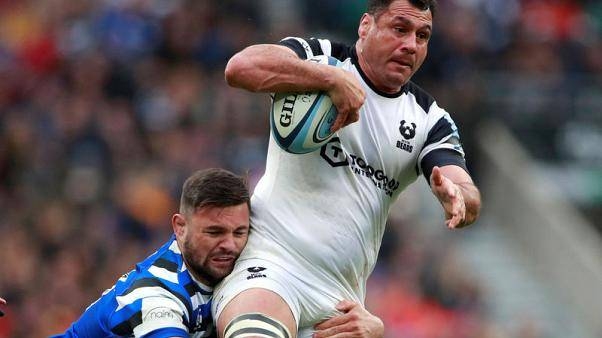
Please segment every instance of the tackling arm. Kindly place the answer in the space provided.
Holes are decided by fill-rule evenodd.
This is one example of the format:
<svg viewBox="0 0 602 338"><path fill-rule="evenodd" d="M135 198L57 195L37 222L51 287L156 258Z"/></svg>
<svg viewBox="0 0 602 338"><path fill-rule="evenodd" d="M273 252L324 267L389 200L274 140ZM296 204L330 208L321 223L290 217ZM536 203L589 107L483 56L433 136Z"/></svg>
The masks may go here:
<svg viewBox="0 0 602 338"><path fill-rule="evenodd" d="M324 321L314 327L315 331L313 338L320 338L353 337L362 338L380 338L384 337L384 324L381 319L367 311L361 304L346 300L338 302L336 308L341 314Z"/></svg>

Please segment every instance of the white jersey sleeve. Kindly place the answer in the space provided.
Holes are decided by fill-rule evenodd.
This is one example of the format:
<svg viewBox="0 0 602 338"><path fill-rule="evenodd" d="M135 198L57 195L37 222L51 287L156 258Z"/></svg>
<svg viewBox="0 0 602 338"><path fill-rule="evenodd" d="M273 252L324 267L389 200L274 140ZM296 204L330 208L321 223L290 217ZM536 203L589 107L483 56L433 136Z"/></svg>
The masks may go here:
<svg viewBox="0 0 602 338"><path fill-rule="evenodd" d="M447 111L441 108L433 101L428 111L427 126L428 132L426 140L418 158L418 172L424 174L428 180L431 171L434 166L453 165L459 166L467 170L464 158L464 151L460 142L460 137L458 129L455 123Z"/></svg>

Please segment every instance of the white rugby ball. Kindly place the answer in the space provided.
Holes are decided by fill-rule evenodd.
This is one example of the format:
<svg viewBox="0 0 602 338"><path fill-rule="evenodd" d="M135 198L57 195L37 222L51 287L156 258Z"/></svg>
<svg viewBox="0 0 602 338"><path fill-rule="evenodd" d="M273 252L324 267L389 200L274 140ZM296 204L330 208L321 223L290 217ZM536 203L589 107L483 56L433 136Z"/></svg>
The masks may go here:
<svg viewBox="0 0 602 338"><path fill-rule="evenodd" d="M281 148L290 153L303 154L317 150L331 138L333 134L330 129L336 118L338 112L326 92L317 91L302 93L276 93L273 100L270 119L273 137ZM341 66L340 61L330 56L320 55L306 60L337 67Z"/></svg>

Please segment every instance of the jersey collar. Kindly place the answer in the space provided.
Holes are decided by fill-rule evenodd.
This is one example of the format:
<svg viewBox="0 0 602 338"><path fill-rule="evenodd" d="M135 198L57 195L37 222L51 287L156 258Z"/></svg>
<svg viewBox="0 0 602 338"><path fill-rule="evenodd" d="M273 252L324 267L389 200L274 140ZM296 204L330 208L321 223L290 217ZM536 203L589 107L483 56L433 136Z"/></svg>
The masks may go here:
<svg viewBox="0 0 602 338"><path fill-rule="evenodd" d="M355 66L362 78L369 87L376 93L381 96L389 98L396 98L400 96L405 92L407 92L408 83L403 85L398 92L394 93L387 93L377 89L375 85L372 82L367 76L361 68L358 58L355 44L353 44L350 49L350 53L352 62Z"/></svg>

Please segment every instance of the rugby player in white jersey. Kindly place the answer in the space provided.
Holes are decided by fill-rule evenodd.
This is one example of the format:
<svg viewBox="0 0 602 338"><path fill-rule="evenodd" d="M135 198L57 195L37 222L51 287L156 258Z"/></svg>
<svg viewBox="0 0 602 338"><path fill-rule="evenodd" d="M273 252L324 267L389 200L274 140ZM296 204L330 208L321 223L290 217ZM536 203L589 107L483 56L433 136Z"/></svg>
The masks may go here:
<svg viewBox="0 0 602 338"><path fill-rule="evenodd" d="M400 193L422 174L427 180L433 193L442 204L447 228L459 228L469 225L477 219L481 205L480 194L467 170L457 128L448 113L437 105L434 99L410 80L425 60L436 4L434 0L369 0L367 12L360 19L357 42L350 46L324 39L285 38L278 45L253 45L232 56L225 70L226 80L232 86L256 92L326 91L340 112L333 127L337 135L319 151L303 155L287 154L270 138L265 174L258 184L252 197L251 232L248 243L231 274L217 287L212 308L220 337L362 337L383 335L382 328L365 326L359 335L337 334L351 326L346 317L337 317L336 303L345 298L363 304L366 292L366 282L375 265L389 209ZM343 63L342 69L303 61L313 55L331 55Z"/></svg>

